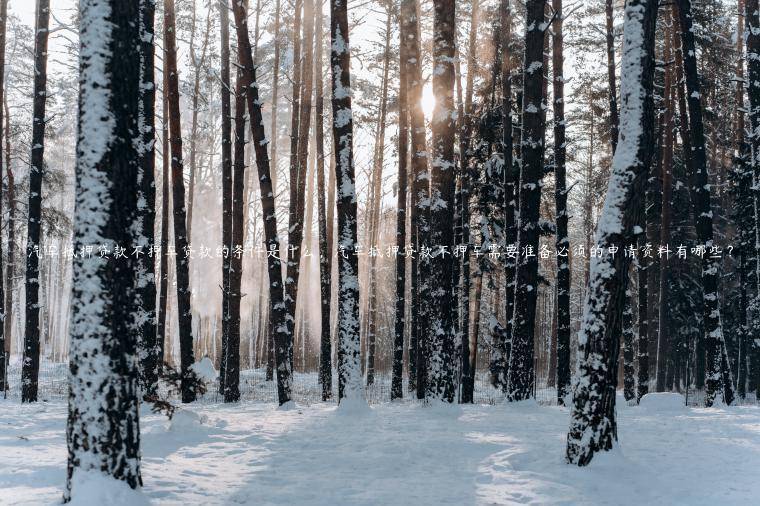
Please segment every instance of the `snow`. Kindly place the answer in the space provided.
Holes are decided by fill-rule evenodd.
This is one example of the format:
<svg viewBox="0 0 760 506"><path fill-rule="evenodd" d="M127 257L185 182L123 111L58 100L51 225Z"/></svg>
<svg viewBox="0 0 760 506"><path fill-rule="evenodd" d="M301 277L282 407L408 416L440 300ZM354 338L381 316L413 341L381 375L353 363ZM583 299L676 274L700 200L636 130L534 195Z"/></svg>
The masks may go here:
<svg viewBox="0 0 760 506"><path fill-rule="evenodd" d="M760 493L760 484L752 471L760 466L760 407L684 408L674 415L660 412L671 396L653 395L648 407L619 407L619 444L614 451L598 454L588 468L565 464L564 453L569 414L565 408L545 407L529 402L498 405L438 406L432 408L409 402L381 404L365 410L363 417L345 416L332 404L315 404L282 411L270 402L192 405L177 413L187 412L189 420L206 420L189 430L171 430L164 417L141 410L143 490L137 493L93 473L78 473L74 485L75 504L181 504L507 504L656 504L755 504ZM66 404L62 401L20 406L17 401L0 400L0 503L19 505L59 503L63 492L66 458L65 433Z"/></svg>
<svg viewBox="0 0 760 506"><path fill-rule="evenodd" d="M150 504L147 498L139 491L131 489L125 482L114 479L96 471L80 472L74 476L72 484L72 500L68 505L75 506L89 506L98 504L112 506L141 506Z"/></svg>
<svg viewBox="0 0 760 506"><path fill-rule="evenodd" d="M218 374L214 367L213 363L209 357L205 356L200 360L191 365L190 368L197 376L205 382L209 383L215 381Z"/></svg>
<svg viewBox="0 0 760 506"><path fill-rule="evenodd" d="M685 409L685 399L681 394L675 393L664 392L660 393L650 393L643 396L640 401L640 407L647 410L647 411L659 413L677 411L681 411Z"/></svg>

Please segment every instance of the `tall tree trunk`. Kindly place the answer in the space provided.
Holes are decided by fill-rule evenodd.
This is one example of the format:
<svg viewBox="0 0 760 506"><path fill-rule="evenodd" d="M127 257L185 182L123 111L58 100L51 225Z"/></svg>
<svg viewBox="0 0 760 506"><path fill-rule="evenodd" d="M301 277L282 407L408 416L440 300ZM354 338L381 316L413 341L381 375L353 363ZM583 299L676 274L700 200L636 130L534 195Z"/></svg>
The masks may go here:
<svg viewBox="0 0 760 506"><path fill-rule="evenodd" d="M406 297L406 250L407 193L409 146L409 101L408 80L404 65L407 58L406 47L403 42L403 36L400 35L399 48L399 63L398 116L398 181L396 231L396 244L398 251L396 258L395 316L391 394L391 400L403 398L403 362Z"/></svg>
<svg viewBox="0 0 760 506"><path fill-rule="evenodd" d="M434 0L433 64L436 70L433 75L433 89L436 99L436 103L431 122L432 136L431 184L430 197L430 246L433 250L430 262L431 273L435 273L437 280L435 289L431 290L430 307L430 328L426 337L431 341L426 399L438 399L450 403L455 400L456 387L455 382L456 375L454 354L456 335L452 313L454 307L452 298L454 291L453 267L454 179L455 169L454 144L456 129L456 111L454 106L455 52L455 4L453 0Z"/></svg>
<svg viewBox="0 0 760 506"><path fill-rule="evenodd" d="M633 324L632 290L629 285L625 295L626 301L622 317L622 331L624 363L623 377L624 391L624 397L626 401L631 401L636 398L635 388L634 365L634 342L635 334Z"/></svg>
<svg viewBox="0 0 760 506"><path fill-rule="evenodd" d="M694 211L698 241L704 246L707 253L702 258L703 307L704 329L707 350L707 371L705 401L707 406L711 406L716 396L722 388L723 402L729 405L734 401L733 381L728 365L721 359L725 346L721 318L720 302L718 293L719 261L710 253L713 246L713 226L705 147L705 138L702 117L699 76L697 69L696 53L690 0L678 0L678 8L683 48L683 55L691 138L691 192L695 207Z"/></svg>
<svg viewBox="0 0 760 506"><path fill-rule="evenodd" d="M287 294L289 335L294 335L296 319L296 304L300 273L300 265L303 236L306 180L307 176L307 165L313 77L313 58L314 0L303 1L304 9L303 38L301 42L297 29L300 24L300 0L296 0L296 31L294 36L298 39L296 46L303 43L304 51L302 62L302 69L298 70L300 63L298 52L295 57L294 98L293 104L294 114L298 113L298 120L294 117L291 146L290 180L291 194L289 221L287 274L285 283ZM300 86L300 92L296 91L296 86ZM290 353L292 363L292 343Z"/></svg>
<svg viewBox="0 0 760 506"><path fill-rule="evenodd" d="M745 0L747 68L747 93L749 104L750 133L747 137L750 145L750 168L752 175L752 196L754 212L755 228L753 240L755 263L753 271L756 293L753 301L751 314L753 322L751 328L755 359L760 361L760 346L758 342L760 327L758 323L760 316L760 253L760 227L757 222L760 215L760 152L760 4L757 0ZM757 387L756 394L760 391L760 382L753 386Z"/></svg>
<svg viewBox="0 0 760 506"><path fill-rule="evenodd" d="M118 269L112 268L113 258L74 258L73 274L69 404L67 433L68 453L67 482L64 500L69 501L78 491L72 488L78 473L98 472L124 482L131 488L141 487L140 462L138 335L134 332L134 314L140 309L136 286L139 274L138 263L130 258L118 258ZM94 244L129 244L139 214L138 207L140 185L137 143L141 59L138 50L141 39L137 2L85 0L80 4L80 46L79 127L77 147L74 249Z"/></svg>
<svg viewBox="0 0 760 506"><path fill-rule="evenodd" d="M553 64L554 126L554 155L556 222L557 275L556 285L557 323L557 387L558 403L563 404L570 387L570 276L569 251L566 174L566 148L564 102L563 43L562 27L563 23L562 12L562 0L553 0L553 8L555 15L553 26Z"/></svg>
<svg viewBox="0 0 760 506"><path fill-rule="evenodd" d="M270 130L271 148L272 185L276 193L276 171L278 159L277 158L278 151L277 147L278 143L278 116L279 82L281 54L280 14L281 8L281 0L276 0L274 14L275 14L273 38L274 54L273 53L272 102L272 109Z"/></svg>
<svg viewBox="0 0 760 506"><path fill-rule="evenodd" d="M664 91L664 120L662 166L662 174L661 219L659 243L661 247L669 247L671 235L671 216L672 178L674 147L674 113L675 103L672 83L673 77L672 65L665 68ZM667 364L670 353L670 345L668 333L668 288L669 260L667 254L659 258L658 334L656 391L661 392L665 390ZM673 5L667 8L664 50L664 60L669 63L673 58Z"/></svg>
<svg viewBox="0 0 760 506"><path fill-rule="evenodd" d="M5 332L6 328L5 321L7 316L11 309L11 305L7 304L7 298L3 290L10 292L12 289L10 283L4 286L5 279L0 279L0 319L0 392L6 391L8 387L6 366L10 356L6 352L6 341L11 339L11 334ZM6 29L7 15L7 6L8 0L0 0L0 177L2 177L3 167L3 157L2 153L3 139L3 128L4 124L3 117L4 108L2 107L5 102L4 91L5 56ZM2 261L2 242L0 239L0 278L3 276ZM2 228L2 198L0 195L0 228ZM10 177L8 183L8 193L10 196ZM6 265L6 269L11 269L10 265ZM8 171L10 175L10 167L7 167ZM11 234L9 228L9 239Z"/></svg>
<svg viewBox="0 0 760 506"><path fill-rule="evenodd" d="M315 42L316 46L315 57L315 141L317 153L317 195L319 238L319 252L321 312L320 357L319 381L322 386L322 400L326 401L332 398L331 336L330 327L331 303L332 268L332 244L328 242L325 200L324 108L324 87L322 71L323 47L323 20L321 7L316 7L315 12Z"/></svg>
<svg viewBox="0 0 760 506"><path fill-rule="evenodd" d="M605 0L606 40L608 86L609 118L610 124L610 139L613 156L616 150L618 140L619 116L617 101L616 70L615 58L614 17L614 0Z"/></svg>
<svg viewBox="0 0 760 506"><path fill-rule="evenodd" d="M155 263L153 255L155 218L155 98L156 92L154 70L155 45L154 24L156 1L152 0L140 0L140 92L138 126L140 134L138 145L139 169L138 176L139 194L137 219L139 224L139 229L134 240L136 247L142 248L142 254L136 256L138 273L137 285L140 305L136 323L139 327L140 381L144 397L151 398L157 394L160 358L157 334Z"/></svg>
<svg viewBox="0 0 760 506"><path fill-rule="evenodd" d="M303 4L304 0L295 0L292 32L291 36L293 65L291 112L290 152L289 157L289 183L288 246L288 250L298 247L300 259L300 242L296 245L295 227L302 230L302 213L298 215L299 191L299 157L298 144L301 138L299 128L301 107L302 79L302 59L301 52L302 44L307 47L311 45L302 40L301 27ZM296 296L298 281L289 277L299 268L299 262L295 258L295 251L286 251L286 275L284 279L288 317L289 334L292 342L295 335L295 322ZM291 363L293 369L293 349L294 343L291 343L288 351Z"/></svg>
<svg viewBox="0 0 760 506"><path fill-rule="evenodd" d="M37 402L40 353L40 336L39 267L42 212L41 208L43 175L45 170L44 155L46 116L47 52L49 27L49 0L37 0L34 59L33 116L29 185L26 260L26 313L22 373L22 402Z"/></svg>
<svg viewBox="0 0 760 506"><path fill-rule="evenodd" d="M654 0L628 0L625 11L621 88L621 129L601 219L596 231L596 244L603 251L608 251L611 246L622 252L636 234L641 218L640 206L636 201L642 193L645 184L646 168L651 162L654 150L654 108L653 99L654 45L657 4ZM568 462L581 466L588 465L596 452L610 450L617 437L615 405L619 343L630 259L627 255L605 255L592 258L589 284L579 338L579 379L575 387L566 457Z"/></svg>
<svg viewBox="0 0 760 506"><path fill-rule="evenodd" d="M291 368L288 350L291 340L288 334L287 313L282 277L281 261L279 256L280 248L276 219L275 196L273 192L270 167L267 149L267 141L263 126L261 105L259 101L258 86L256 79L256 70L253 63L251 46L247 29L247 14L245 6L242 2L234 2L233 8L238 44L238 54L242 75L241 89L245 90L246 100L259 180L262 212L267 250L267 267L269 276L271 325L274 333L278 395L278 401L281 406L291 400Z"/></svg>
<svg viewBox="0 0 760 506"><path fill-rule="evenodd" d="M538 252L539 230L539 210L541 195L541 182L544 170L544 142L545 126L543 89L544 85L544 39L546 31L544 1L528 0L527 5L527 26L525 38L524 80L522 141L522 168L520 178L518 245L518 252L530 247L533 252ZM517 262L513 332L509 365L508 400L513 401L525 400L533 395L534 367L533 363L535 322L538 279L538 257L521 255Z"/></svg>
<svg viewBox="0 0 760 506"><path fill-rule="evenodd" d="M513 154L512 99L512 68L511 64L512 52L512 16L510 0L501 0L501 7L500 12L503 38L501 42L502 50L502 143L502 153L504 161L504 172L505 176L504 187L504 228L505 232L504 241L507 246L517 245L517 216L519 192L517 191L519 182L519 167L515 162ZM505 255L504 269L505 273L505 332L506 340L502 353L504 357L504 367L501 380L501 389L506 392L508 384L508 368L513 328L515 280L517 264L517 258L509 255Z"/></svg>
<svg viewBox="0 0 760 506"><path fill-rule="evenodd" d="M235 123L234 166L231 209L232 225L231 241L229 249L230 262L229 267L229 333L227 346L223 355L225 375L224 382L224 402L237 402L240 397L239 383L240 369L240 353L241 299L243 247L244 230L243 209L245 201L245 129L246 125L245 112L246 103L245 98L246 93L241 72L238 70L235 94Z"/></svg>
<svg viewBox="0 0 760 506"><path fill-rule="evenodd" d="M339 282L338 313L338 349L339 401L363 402L364 395L362 383L359 332L359 306L358 257L353 253L357 244L357 217L353 147L353 126L351 96L349 30L346 0L331 0L331 61L332 75L333 149L336 159L336 169L338 220L338 240L341 251L338 258Z"/></svg>
<svg viewBox="0 0 760 506"><path fill-rule="evenodd" d="M419 26L416 0L402 0L400 8L400 31L407 59L402 66L402 70L406 75L409 93L407 98L410 108L412 189L411 202L411 219L412 247L419 252L422 245L426 245L427 231L427 219L423 212L424 204L428 197L427 178L427 154L424 119L421 103L423 83L419 64L420 58ZM426 366L424 345L421 341L421 329L425 328L428 304L422 303L427 295L424 273L421 269L422 263L418 255L417 262L412 261L411 283L412 307L417 309L411 312L412 316L410 344L410 389L417 390L417 398L423 398L425 394Z"/></svg>
<svg viewBox="0 0 760 506"><path fill-rule="evenodd" d="M159 291L157 334L158 343L158 366L160 371L164 362L167 333L167 324L169 272L169 265L167 252L169 245L169 216L170 212L169 205L171 197L169 192L170 184L170 156L168 98L168 73L166 69L166 54L164 49L162 100L162 175L161 214L160 273L161 277Z"/></svg>
<svg viewBox="0 0 760 506"><path fill-rule="evenodd" d="M380 105L373 171L374 197L372 204L370 230L371 237L370 246L377 246L379 241L381 221L382 183L382 176L384 161L386 124L389 80L391 25L393 11L389 3L386 7L385 44L381 98ZM369 290L367 343L368 347L367 360L367 385L374 384L377 322L377 294L376 255L371 255L369 259Z"/></svg>
<svg viewBox="0 0 760 506"><path fill-rule="evenodd" d="M197 397L193 387L193 373L190 367L194 364L193 336L189 266L189 256L185 253L189 247L186 225L184 174L178 80L174 0L165 0L164 27L164 42L166 49L166 68L168 75L168 105L169 109L172 193L174 234L177 290L176 289L179 331L181 381L181 395L183 403L193 402Z"/></svg>
<svg viewBox="0 0 760 506"><path fill-rule="evenodd" d="M3 102L5 120L4 124L5 132L5 164L7 179L8 218L7 227L8 231L7 254L5 293L5 306L6 310L4 322L4 334L5 338L4 355L9 358L13 334L14 296L14 279L16 272L16 265L15 261L16 255L16 217L15 178L11 163L10 124L10 114L8 105L7 96L5 96ZM5 379L7 388L7 369Z"/></svg>
<svg viewBox="0 0 760 506"><path fill-rule="evenodd" d="M459 141L458 187L455 191L454 244L458 246L465 242L469 245L470 168L473 122L473 96L474 80L477 69L476 55L480 5L479 0L472 1L466 61L467 69L467 77L464 91L461 85L461 73L459 53L456 57L456 82L458 97L457 106ZM471 403L473 398L474 376L470 364L469 334L470 314L469 292L471 288L469 266L470 268L469 247L462 255L456 254L453 266L454 297L452 304L457 339L456 348L459 352L458 361L459 402L464 403ZM493 361L498 369L506 367L505 354L496 352ZM505 345L498 335L494 346L502 351ZM462 314L461 319L457 313L461 310Z"/></svg>
<svg viewBox="0 0 760 506"><path fill-rule="evenodd" d="M221 27L220 33L221 41L221 66L220 70L221 88L221 149L222 171L222 241L225 251L222 261L222 329L221 358L219 372L219 394L226 395L226 366L228 357L227 352L230 336L231 319L230 302L230 281L232 250L232 188L233 184L232 161L231 102L230 54L229 37L229 4L227 0L219 0ZM245 114L236 110L236 124L238 114Z"/></svg>

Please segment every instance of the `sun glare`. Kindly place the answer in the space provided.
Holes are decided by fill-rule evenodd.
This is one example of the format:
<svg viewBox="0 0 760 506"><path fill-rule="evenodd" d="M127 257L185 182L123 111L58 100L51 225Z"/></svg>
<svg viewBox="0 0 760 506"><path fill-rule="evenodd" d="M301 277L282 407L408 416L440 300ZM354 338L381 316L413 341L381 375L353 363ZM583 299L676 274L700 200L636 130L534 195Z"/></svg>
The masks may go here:
<svg viewBox="0 0 760 506"><path fill-rule="evenodd" d="M431 118L435 107L436 101L432 86L429 82L423 87L423 91L421 101L421 105L424 115L427 120Z"/></svg>

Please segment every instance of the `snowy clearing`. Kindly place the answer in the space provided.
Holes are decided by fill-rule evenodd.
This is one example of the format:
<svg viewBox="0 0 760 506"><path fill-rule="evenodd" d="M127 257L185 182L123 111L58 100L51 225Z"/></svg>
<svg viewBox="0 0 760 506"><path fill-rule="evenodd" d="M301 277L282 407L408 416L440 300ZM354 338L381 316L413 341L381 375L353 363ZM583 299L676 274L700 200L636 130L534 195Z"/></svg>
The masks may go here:
<svg viewBox="0 0 760 506"><path fill-rule="evenodd" d="M760 495L760 483L755 474L760 465L760 407L702 408L670 409L666 402L653 402L647 407L622 407L619 411L620 450L596 457L590 467L584 469L564 464L564 447L569 415L566 409L525 403L519 405L428 407L408 403L376 405L365 414L343 414L330 404L318 404L285 411L264 403L197 405L168 422L162 415L142 415L143 493L152 504L655 504L753 504ZM65 427L66 403L59 401L29 405L0 400L0 504L52 504L60 501L66 466Z"/></svg>

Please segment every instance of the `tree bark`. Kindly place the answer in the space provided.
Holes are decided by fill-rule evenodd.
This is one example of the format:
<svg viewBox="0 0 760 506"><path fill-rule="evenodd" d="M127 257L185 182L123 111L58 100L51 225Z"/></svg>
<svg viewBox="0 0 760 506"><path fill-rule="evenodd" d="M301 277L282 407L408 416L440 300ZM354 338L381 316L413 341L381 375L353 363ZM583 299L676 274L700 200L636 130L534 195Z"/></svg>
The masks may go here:
<svg viewBox="0 0 760 506"><path fill-rule="evenodd" d="M564 405L564 399L570 388L570 294L571 276L569 260L570 245L568 235L567 191L566 178L566 145L564 103L564 76L563 69L562 0L553 0L553 9L555 13L553 24L553 64L554 126L554 154L556 225L557 275L556 285L557 323L557 388L558 402ZM560 254L564 249L565 255Z"/></svg>
<svg viewBox="0 0 760 506"><path fill-rule="evenodd" d="M420 258L420 247L427 244L427 218L424 212L424 202L428 198L427 177L427 154L424 117L421 105L423 83L419 64L420 60L419 26L416 0L402 0L400 8L400 32L407 58L402 67L408 81L408 101L410 108L412 189L411 202L411 220L412 246L417 253L416 261L412 261L411 283L412 307L417 309L412 314L410 345L410 390L416 390L418 398L424 398L427 372L424 344L421 340L421 334L426 325L428 304L420 303L426 299L427 293L423 263Z"/></svg>
<svg viewBox="0 0 760 506"><path fill-rule="evenodd" d="M357 217L353 147L353 125L351 99L349 32L347 9L347 0L331 0L331 65L332 71L333 149L336 159L337 202L338 218L338 239L340 251L338 261L339 278L338 321L339 330L338 343L339 402L363 402L364 394L362 386L359 329L359 305L358 258L354 253L357 242Z"/></svg>
<svg viewBox="0 0 760 506"><path fill-rule="evenodd" d="M607 68L608 78L608 94L610 126L610 139L613 156L617 148L619 124L619 115L617 103L616 68L615 60L614 17L614 0L606 0L605 5Z"/></svg>
<svg viewBox="0 0 760 506"><path fill-rule="evenodd" d="M661 219L659 243L661 247L669 247L671 235L671 219L672 177L674 146L674 115L675 103L672 83L673 79L672 65L665 68L664 91L664 134L662 165L662 174ZM668 333L668 287L669 261L668 254L662 255L659 259L658 333L657 354L657 367L656 388L658 392L665 391L666 373L670 352L670 345ZM667 8L668 13L665 31L664 60L669 63L673 58L673 5Z"/></svg>
<svg viewBox="0 0 760 506"><path fill-rule="evenodd" d="M626 292L626 303L622 317L622 331L624 363L623 373L624 397L627 401L631 401L636 398L635 388L634 349L634 343L635 334L633 324L632 291L629 286Z"/></svg>
<svg viewBox="0 0 760 506"><path fill-rule="evenodd" d="M230 261L229 266L229 333L227 347L223 356L225 365L224 394L224 402L237 402L240 397L239 383L240 375L240 351L241 301L242 269L244 229L243 210L245 199L245 133L246 121L245 110L246 104L245 99L246 91L241 73L238 69L235 93L234 160L231 202L231 240L229 250Z"/></svg>
<svg viewBox="0 0 760 506"><path fill-rule="evenodd" d="M5 392L8 388L6 365L9 359L9 355L6 351L6 341L11 339L11 334L5 332L6 328L5 321L11 307L7 302L7 299L4 290L11 292L11 287L10 283L4 286L5 279L1 279L3 274L2 257L2 243L0 239L0 302L2 305L0 308L0 392ZM3 144L4 108L2 107L5 102L4 89L5 57L6 30L7 14L7 6L8 0L0 0L0 178L3 171L3 163L2 148ZM2 198L0 195L0 228L2 228ZM10 178L8 184L8 191L10 196ZM6 269L10 269L10 265L6 265ZM5 169L10 172L10 166ZM9 228L9 239L11 234Z"/></svg>
<svg viewBox="0 0 760 506"><path fill-rule="evenodd" d="M745 0L746 43L747 47L747 94L749 105L750 132L747 136L750 149L750 168L752 176L752 196L755 220L753 241L755 262L753 273L756 293L751 305L751 316L753 321L751 327L753 347L753 354L756 360L760 363L760 345L757 344L760 337L760 324L758 320L760 316L760 255L756 252L760 251L760 227L757 222L760 215L760 151L760 102L760 7L758 0ZM760 392L760 380L755 384L756 392Z"/></svg>
<svg viewBox="0 0 760 506"><path fill-rule="evenodd" d="M227 0L220 0L219 4L221 25L220 35L221 41L221 66L220 70L221 90L221 150L222 172L222 240L224 251L222 262L222 327L221 358L219 372L219 393L226 396L226 366L228 358L227 352L230 338L231 317L230 300L230 285L231 263L233 245L232 238L232 193L233 179L232 168L231 93L229 30L229 5ZM238 112L236 109L236 124Z"/></svg>
<svg viewBox="0 0 760 506"><path fill-rule="evenodd" d="M318 7L315 11L315 42L316 46L315 57L315 141L317 153L317 194L319 241L319 264L321 308L320 361L319 378L322 389L322 400L326 401L332 398L332 377L331 356L332 352L330 327L332 272L332 245L328 242L325 200L324 108L324 87L322 71L323 47L323 28L322 9Z"/></svg>
<svg viewBox="0 0 760 506"><path fill-rule="evenodd" d="M712 405L717 394L722 390L723 402L730 406L734 399L734 390L732 377L727 363L721 359L725 347L718 290L719 262L709 251L713 246L713 224L710 197L711 193L708 180L704 130L702 118L699 76L697 68L696 53L690 0L678 0L678 9L683 49L684 68L690 124L691 158L691 192L695 207L694 211L698 241L705 247L706 253L702 259L703 305L704 328L707 350L707 369L705 402L708 407Z"/></svg>
<svg viewBox="0 0 760 506"><path fill-rule="evenodd" d="M622 253L641 227L640 205L636 202L644 187L646 172L654 153L654 110L653 97L654 45L657 4L654 0L631 0L626 4L621 84L621 129L601 221L597 227L596 242L601 251L609 252L611 247ZM579 372L580 377L575 387L570 428L568 435L566 457L568 462L581 466L589 465L595 453L611 449L617 437L615 405L619 343L630 259L627 255L608 253L591 259L589 284L584 313L578 338Z"/></svg>
<svg viewBox="0 0 760 506"><path fill-rule="evenodd" d="M134 239L135 247L142 249L142 254L137 254L139 309L136 322L139 328L140 380L144 396L149 399L157 394L160 362L159 347L157 343L156 288L155 277L155 263L153 254L155 219L155 104L156 89L154 71L155 39L154 32L155 0L140 0L140 93L138 125L140 136L138 144L139 170L138 174L139 196L138 213L139 231Z"/></svg>
<svg viewBox="0 0 760 506"><path fill-rule="evenodd" d="M515 163L513 150L512 101L512 67L511 63L512 55L512 14L510 0L502 0L500 12L503 38L501 42L502 50L501 72L502 76L502 154L504 162L504 241L507 246L517 246L517 217L519 193L518 188L520 175L519 166ZM513 327L515 282L517 258L507 254L504 261L505 281L505 340L501 353L503 357L503 368L499 382L501 389L506 392L508 384L508 374Z"/></svg>
<svg viewBox="0 0 760 506"><path fill-rule="evenodd" d="M544 54L545 20L544 1L528 0L527 5L527 26L525 38L524 80L522 141L522 169L520 177L519 202L518 253L528 248L534 256L521 255L517 263L513 330L509 366L509 378L507 396L510 401L520 401L533 396L534 366L533 362L536 306L538 279L539 210L541 195L541 182L544 171L544 142L545 126L543 89L544 85Z"/></svg>
<svg viewBox="0 0 760 506"><path fill-rule="evenodd" d="M382 86L373 171L373 200L372 204L370 230L371 239L370 246L378 246L381 225L382 177L384 160L389 78L392 9L390 3L386 6L385 43ZM367 385L374 384L377 322L377 278L376 274L377 256L373 255L369 259L369 289L367 347Z"/></svg>
<svg viewBox="0 0 760 506"><path fill-rule="evenodd" d="M436 71L433 75L433 89L436 99L436 103L431 122L432 136L432 155L430 181L430 244L431 250L430 268L437 278L436 286L430 292L430 327L426 338L430 340L429 366L426 399L436 399L450 403L455 400L456 386L456 376L454 355L456 335L452 314L454 285L453 275L454 171L455 166L454 145L456 127L456 113L454 105L455 13L455 4L453 0L434 0L433 64Z"/></svg>
<svg viewBox="0 0 760 506"><path fill-rule="evenodd" d="M157 329L158 361L159 373L163 365L167 335L167 324L169 270L167 250L169 246L169 216L170 212L169 205L171 197L169 192L170 184L170 156L168 98L168 73L166 69L166 58L164 49L162 100L162 175L161 214L160 273L161 277L159 289L158 318Z"/></svg>
<svg viewBox="0 0 760 506"><path fill-rule="evenodd" d="M133 489L141 486L140 461L138 337L134 330L134 314L140 309L135 287L140 272L133 258L109 258L77 256L74 260L73 273L69 406L67 434L68 452L67 482L64 500L68 502L78 491L72 489L76 473L96 472L124 482ZM75 250L94 244L129 245L138 214L139 170L137 147L141 55L135 49L141 42L137 2L85 0L80 5L80 45L79 130L77 148L74 241Z"/></svg>
<svg viewBox="0 0 760 506"><path fill-rule="evenodd" d="M391 400L403 398L403 362L406 296L406 259L405 250L406 246L407 198L407 191L409 147L409 122L408 79L404 67L407 57L403 37L400 32L399 49L399 63L400 67L398 97L398 181L396 231L396 244L398 251L396 258L395 324L394 331Z"/></svg>
<svg viewBox="0 0 760 506"><path fill-rule="evenodd" d="M22 402L37 402L40 353L40 340L39 261L40 257L42 182L45 169L44 155L46 114L47 54L49 26L49 0L38 0L37 5L35 31L33 103L32 141L30 163L26 258L26 313L22 373Z"/></svg>
<svg viewBox="0 0 760 506"><path fill-rule="evenodd" d="M295 228L302 228L302 213L298 215L298 205L300 196L299 189L299 179L305 179L300 177L298 144L301 139L299 127L301 116L302 71L303 63L301 53L302 44L307 47L311 45L302 40L301 27L303 4L304 0L295 0L292 32L291 36L293 65L291 112L290 152L289 157L289 203L288 226L288 249L297 248L300 254L300 239L296 246ZM294 258L295 250L286 252L286 273L285 280L286 302L288 313L289 336L295 336L295 322L296 296L298 284L296 280L290 277L299 267L299 262ZM288 351L293 369L293 342Z"/></svg>
<svg viewBox="0 0 760 506"><path fill-rule="evenodd" d="M290 338L288 334L287 315L282 278L281 261L279 257L280 245L277 231L275 197L273 192L270 167L267 149L267 142L262 121L262 113L256 78L256 70L253 63L251 47L247 29L246 9L242 2L234 2L233 8L238 44L238 54L242 75L241 87L246 90L246 100L259 180L263 220L267 249L267 267L269 276L271 325L274 333L278 394L278 401L281 406L291 400L291 367L288 352Z"/></svg>
<svg viewBox="0 0 760 506"><path fill-rule="evenodd" d="M174 0L165 0L164 27L164 42L166 50L166 59L170 137L173 216L177 291L176 289L179 329L181 384L181 395L183 403L193 402L196 398L196 393L193 388L193 373L190 368L194 362L192 315L189 270L189 245L186 226L187 221L185 203L184 168L182 153L182 137L177 62L175 16Z"/></svg>

